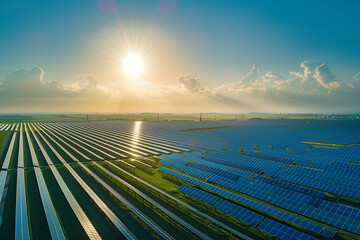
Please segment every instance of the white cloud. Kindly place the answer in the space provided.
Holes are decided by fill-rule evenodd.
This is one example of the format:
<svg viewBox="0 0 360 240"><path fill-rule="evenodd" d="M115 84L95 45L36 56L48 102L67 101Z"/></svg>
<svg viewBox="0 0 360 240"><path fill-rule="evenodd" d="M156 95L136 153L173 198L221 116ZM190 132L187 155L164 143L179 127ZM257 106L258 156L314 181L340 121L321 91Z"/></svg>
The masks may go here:
<svg viewBox="0 0 360 240"><path fill-rule="evenodd" d="M216 90L214 89L210 89L206 87L201 87L201 83L200 79L194 76L190 75L184 75L177 78L177 85L163 86L160 87L161 90L174 93L175 94L180 94L184 96L184 97L192 95L206 96L209 97L217 97L216 94Z"/></svg>
<svg viewBox="0 0 360 240"><path fill-rule="evenodd" d="M313 76L320 85L327 89L332 90L340 87L340 82L338 81L336 81L336 77L335 76L331 71L325 64L321 64L321 65L317 67Z"/></svg>
<svg viewBox="0 0 360 240"><path fill-rule="evenodd" d="M288 75L268 71L263 75L255 64L251 70L237 81L211 88L204 86L204 82L195 76L184 75L174 79L172 84L162 85L154 83L148 85L146 81L134 83L123 81L110 81L105 85L92 75L84 74L74 77L73 81L66 84L56 81L47 80L43 70L39 67L35 67L29 70L18 70L4 78L0 85L0 106L1 110L10 109L32 110L83 111L93 110L98 111L176 111L232 111L236 110L247 111L274 111L278 109L295 111L295 109L312 109L316 107L321 110L335 108L342 109L357 108L352 105L348 107L348 102L359 102L360 73L356 74L347 85L340 82L325 64L315 61L305 61L300 64L304 72L292 72Z"/></svg>
<svg viewBox="0 0 360 240"><path fill-rule="evenodd" d="M360 90L360 72L356 74L353 77L353 81L352 81L348 84L350 88L358 90Z"/></svg>
<svg viewBox="0 0 360 240"><path fill-rule="evenodd" d="M357 81L360 80L360 72L358 73L355 75L354 75L353 79Z"/></svg>
<svg viewBox="0 0 360 240"><path fill-rule="evenodd" d="M262 74L254 64L251 71L238 81L224 85L218 88L218 96L233 99L255 109L264 106L271 106L271 110L276 107L280 109L286 106L293 111L297 108L308 111L315 108L322 111L326 111L334 108L347 110L350 108L355 109L356 107L347 105L347 102L353 102L360 99L354 92L349 93L349 89L340 82L332 72L329 67L322 63L317 61L303 61L300 66L303 68L304 73L298 72L290 72L290 76L272 72L270 71ZM355 80L360 78L360 73L353 78L352 86L356 88L355 84L360 87L360 80Z"/></svg>
<svg viewBox="0 0 360 240"><path fill-rule="evenodd" d="M262 78L265 86L266 84L268 88L271 88L279 90L284 89L291 83L292 79L285 77L284 75L271 72L267 72Z"/></svg>
<svg viewBox="0 0 360 240"><path fill-rule="evenodd" d="M181 89L190 90L188 91L194 92L198 92L200 89L200 80L197 78L193 76L187 75L182 76L178 77L177 82L178 80L178 87Z"/></svg>
<svg viewBox="0 0 360 240"><path fill-rule="evenodd" d="M29 70L17 70L3 79L3 81L0 87L0 106L12 109L12 107L20 107L25 109L54 108L61 106L74 108L86 105L100 105L111 100L112 96L107 93L107 89L99 83L99 81L93 76L87 76L84 83L75 82L67 85L63 85L57 81L46 80L44 72L40 67L34 67Z"/></svg>
<svg viewBox="0 0 360 240"><path fill-rule="evenodd" d="M311 79L312 79L313 75L314 75L316 70L322 63L318 61L303 61L300 66L303 68L304 68L303 78L302 82L305 82Z"/></svg>
<svg viewBox="0 0 360 240"><path fill-rule="evenodd" d="M244 77L240 79L240 83L254 82L258 81L258 80L260 76L260 75L257 65L253 64L251 71L245 76Z"/></svg>
<svg viewBox="0 0 360 240"><path fill-rule="evenodd" d="M44 79L44 71L39 67L34 67L29 70L18 70L14 72L10 75L4 78L0 89L2 97L9 96L14 97L18 96L23 97L29 97L33 96L44 97L52 97L54 92L60 92L65 93L63 86L59 82L55 81L48 81Z"/></svg>
<svg viewBox="0 0 360 240"><path fill-rule="evenodd" d="M303 61L300 65L303 69L303 73L299 72L291 72L289 73L297 79L300 79L300 83L302 84L301 88L301 92L308 94L312 94L321 91L321 87L328 90L328 93L335 89L340 88L341 84L340 83L327 65L324 64L319 61Z"/></svg>
<svg viewBox="0 0 360 240"><path fill-rule="evenodd" d="M232 83L227 86L229 91L239 92L250 93L254 92L260 95L264 95L268 92L272 90L279 90L284 89L290 84L291 80L283 75L277 73L269 72L263 75L261 75L258 69L257 65L253 64L251 71L247 75L243 77L237 82Z"/></svg>

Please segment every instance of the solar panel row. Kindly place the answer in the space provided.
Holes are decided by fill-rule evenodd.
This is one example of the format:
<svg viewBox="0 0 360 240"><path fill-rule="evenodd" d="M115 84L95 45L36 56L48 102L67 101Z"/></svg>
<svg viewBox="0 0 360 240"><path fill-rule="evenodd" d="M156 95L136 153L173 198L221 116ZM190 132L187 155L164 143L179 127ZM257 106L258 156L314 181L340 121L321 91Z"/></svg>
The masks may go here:
<svg viewBox="0 0 360 240"><path fill-rule="evenodd" d="M94 226L80 205L66 184L63 178L60 174L56 167L54 166L52 161L45 149L43 144L42 144L37 136L33 130L30 130L32 133L36 142L40 148L40 150L48 164L50 169L56 180L61 190L78 220L83 228L90 239L101 239L101 238ZM42 137L42 138L48 146L47 140ZM37 131L36 127L32 124L31 124L33 128ZM38 132L39 136L42 136L40 132Z"/></svg>
<svg viewBox="0 0 360 240"><path fill-rule="evenodd" d="M216 197L216 196L203 191L196 188L190 186L186 184L184 184L178 188L178 191L180 191L188 195L201 201L210 205L212 205L217 201L219 200L219 197Z"/></svg>
<svg viewBox="0 0 360 240"><path fill-rule="evenodd" d="M300 192L310 195L320 198L323 198L327 195L323 192L307 188L297 185L292 184L285 182L280 181L262 176L257 176L256 179L261 181L265 182L282 187Z"/></svg>
<svg viewBox="0 0 360 240"><path fill-rule="evenodd" d="M215 196L206 192L190 186L185 184L178 189L178 190L194 198L213 206L213 207L226 213L233 216L238 219L253 226L257 226L264 218L264 216L244 208L240 206Z"/></svg>
<svg viewBox="0 0 360 240"><path fill-rule="evenodd" d="M279 239L290 240L300 240L298 239L305 240L314 240L318 238L316 238L307 234L301 232L290 227L275 221L268 218L266 218L258 227L258 228L263 230L279 238Z"/></svg>
<svg viewBox="0 0 360 240"><path fill-rule="evenodd" d="M187 164L187 167L177 163L170 166L176 169L209 181L229 188L250 196L270 203L280 207L302 215L331 225L340 228L356 233L360 233L360 211L354 208L337 204L324 199L315 198L315 197L291 190L263 182L249 180L249 178L241 177L236 181L232 181L223 177L217 176L214 174L208 175L204 170L208 170L202 167L201 170L195 171L191 166L194 164ZM305 171L313 171L315 170L308 169ZM305 189L301 189L304 193Z"/></svg>
<svg viewBox="0 0 360 240"><path fill-rule="evenodd" d="M184 184L178 190L194 198L204 202L210 205L245 222L253 226L257 226L260 224L259 228L281 239L318 239L314 237L285 225L265 217L261 215L248 210L235 204L228 201L220 198L191 186ZM333 231L326 231L332 235L327 235L328 239L333 236Z"/></svg>
<svg viewBox="0 0 360 240"><path fill-rule="evenodd" d="M275 136L270 133L271 138L261 133L264 130L269 131L269 129L261 128L262 131L256 131L251 134L245 129L241 129L242 134L238 139L234 140L234 144L230 144L229 149L233 147L237 148L235 144L242 141L245 149L243 152L252 157L262 159L262 163L266 169L271 162L284 162L285 164L295 162L299 165L323 170L323 174L320 174L318 178L314 183L318 182L322 178L328 181L319 185L306 185L306 186L324 191L336 193L347 197L359 199L358 191L353 191L360 185L358 180L352 181L347 175L346 171L350 168L354 168L352 172L359 172L359 166L351 166L346 162L356 159L360 151L351 149L360 148L355 145L348 147L337 147L336 150L327 148L313 147L307 144L297 144L301 141L315 134L312 132L308 132L303 136L297 132L298 136L294 135L288 136L283 130L280 125L270 131L279 133ZM238 161L240 157L236 156L237 152L225 151L227 152L217 152L216 155L231 155L234 161ZM340 169L344 169L345 171L332 171L329 167L334 168L336 164L330 164L333 162L339 162L344 164ZM345 135L338 134L336 137L340 143L349 141ZM321 136L325 139L329 137L333 138L335 136L328 136L322 132ZM355 133L348 134L354 136L352 143L359 142L355 138ZM261 152L254 152L256 148L260 148ZM242 169L252 169L248 165ZM219 159L220 162L228 157L224 156L223 159ZM251 171L260 172L256 168ZM255 148L252 143L257 143ZM276 168L270 171L278 171ZM270 173L269 168L266 173ZM269 147L270 142L273 146ZM335 180L330 182L331 178ZM206 155L211 156L211 153ZM346 154L346 157L341 156Z"/></svg>
<svg viewBox="0 0 360 240"><path fill-rule="evenodd" d="M223 199L221 199L215 203L214 206L216 208L239 219L253 226L257 226L264 218L264 216L244 208L240 206L230 202Z"/></svg>
<svg viewBox="0 0 360 240"><path fill-rule="evenodd" d="M191 231L198 235L201 239L208 239L208 237L193 226L190 225L182 219L177 216L168 210L140 191L128 183L118 177L104 168L100 165L95 162L96 167L97 166L110 175L118 181L125 185L134 191L143 198L150 202L159 209L171 217L179 223L187 228ZM89 171L89 169L87 168L65 149L55 140L47 133L47 130L43 130L44 134L45 134L65 152L75 161L79 163L85 170ZM76 175L74 177L78 176L75 173L68 165L58 152L48 143L46 139L44 140L55 154L68 169L71 173ZM151 224L154 228L156 230L165 237L169 237L169 235L166 235L166 232L162 231L156 224L152 222L148 218L147 223ZM137 211L141 214L138 210L128 204L130 208ZM120 197L118 193L114 193L115 195ZM80 176L76 178L80 181ZM120 201L125 201L122 197ZM39 135L42 136L42 135L39 131ZM144 219L146 220L146 216ZM89 173L92 174L94 173Z"/></svg>
<svg viewBox="0 0 360 240"><path fill-rule="evenodd" d="M46 218L52 239L66 239L60 223L60 222L53 204L43 176L40 168L38 167L39 165L38 159L28 130L27 129L29 125L25 124L25 131L27 139L29 146L32 162L33 162L36 179L38 186L43 207L45 212Z"/></svg>
<svg viewBox="0 0 360 240"><path fill-rule="evenodd" d="M299 217L269 206L242 196L233 193L223 189L190 177L172 170L161 166L158 170L198 186L234 200L248 206L252 207L268 214L276 216L285 220L293 223L304 228L308 231L320 234L324 229L328 229L334 233L337 232L333 230L325 227L319 224Z"/></svg>
<svg viewBox="0 0 360 240"><path fill-rule="evenodd" d="M22 129L22 124L20 125L19 140L18 162L17 173L16 201L15 234L15 239L30 239L29 228L28 215L27 202L25 182L24 158L24 139Z"/></svg>
<svg viewBox="0 0 360 240"><path fill-rule="evenodd" d="M62 157L49 143L42 135L43 134L39 133L40 135L64 165L66 168L77 181L81 186L93 200L96 205L103 211L110 220L119 230L127 239L137 239L136 237L126 226L109 208L101 199L84 181L75 171ZM62 146L53 138L47 133L49 132L43 130L43 133L53 142L72 158L73 160L78 162L78 160L68 151ZM40 126L36 124L35 124L38 128ZM80 164L82 166L83 166L81 162Z"/></svg>
<svg viewBox="0 0 360 240"><path fill-rule="evenodd" d="M9 131L12 126L13 128L13 124L0 124L0 131Z"/></svg>

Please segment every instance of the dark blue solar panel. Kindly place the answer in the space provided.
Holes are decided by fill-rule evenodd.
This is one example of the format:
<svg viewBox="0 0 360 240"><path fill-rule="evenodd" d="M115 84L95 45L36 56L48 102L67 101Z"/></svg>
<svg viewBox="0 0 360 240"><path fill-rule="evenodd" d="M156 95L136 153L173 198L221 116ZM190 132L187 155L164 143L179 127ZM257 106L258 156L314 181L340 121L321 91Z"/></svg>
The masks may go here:
<svg viewBox="0 0 360 240"><path fill-rule="evenodd" d="M161 164L168 166L172 166L170 165L174 164L174 162L166 159L165 160L161 160L160 163Z"/></svg>
<svg viewBox="0 0 360 240"><path fill-rule="evenodd" d="M235 181L240 177L239 175L222 170L209 166L204 165L204 164L195 163L191 163L186 166L190 167L203 171L211 173L228 179Z"/></svg>
<svg viewBox="0 0 360 240"><path fill-rule="evenodd" d="M304 193L310 195L320 198L322 198L326 196L327 195L323 192L318 191L296 185L289 183L284 182L269 178L268 177L258 176L256 179L275 185L285 188L293 190Z"/></svg>
<svg viewBox="0 0 360 240"><path fill-rule="evenodd" d="M285 225L268 218L266 218L258 227L258 228L275 236L278 238L286 240L300 240L298 239L305 240L313 240L317 239L317 238L297 230Z"/></svg>
<svg viewBox="0 0 360 240"><path fill-rule="evenodd" d="M231 168L227 171L230 172L240 175L250 177L254 177L255 175L254 173L246 172L238 169L232 168Z"/></svg>
<svg viewBox="0 0 360 240"><path fill-rule="evenodd" d="M159 158L168 160L182 164L185 164L189 162L185 160L178 157L174 156L174 154L172 155L163 155L159 156Z"/></svg>
<svg viewBox="0 0 360 240"><path fill-rule="evenodd" d="M275 162L279 162L289 164L293 162L294 162L294 160L282 157L269 155L266 155L263 153L260 154L255 152L247 152L246 154L249 156L261 159L275 161Z"/></svg>
<svg viewBox="0 0 360 240"><path fill-rule="evenodd" d="M296 216L278 209L273 208L268 205L263 204L247 198L233 193L228 191L203 182L182 174L166 168L160 167L158 170L165 172L181 179L202 187L209 190L217 193L223 196L227 197L251 207L255 208L272 215L276 216L285 220L293 223L304 228L309 232L320 233L324 228L323 226L314 222L300 218ZM209 180L214 178L212 176ZM215 178L221 178L220 176Z"/></svg>
<svg viewBox="0 0 360 240"><path fill-rule="evenodd" d="M185 172L189 174L197 177L203 179L207 179L211 174L207 172L205 172L188 167L181 164L175 163L171 166L171 167L179 170L183 172Z"/></svg>
<svg viewBox="0 0 360 240"><path fill-rule="evenodd" d="M210 205L214 204L219 198L213 195L206 192L190 186L186 184L183 184L178 190L192 197L197 199Z"/></svg>
<svg viewBox="0 0 360 240"><path fill-rule="evenodd" d="M185 172L196 176L203 175L203 179L226 187L244 194L267 202L269 208L254 202L250 202L257 207L303 227L308 231L329 234L320 223L324 223L360 235L360 212L358 208L340 204L335 197L332 198L328 196L345 196L349 198L360 200L360 165L351 163L360 162L359 158L360 154L359 136L360 128L359 121L342 121L338 123L331 121L304 121L286 120L281 123L277 121L251 122L246 122L247 128L224 129L217 131L204 131L205 139L226 139L229 144L215 145L204 150L175 155L179 158L186 158L194 163L202 164L235 173L232 169L243 172L248 171L252 174L264 171L264 177L259 176L255 178L262 182L253 181L246 185L239 180L238 184L215 171L199 167L197 173L185 168ZM313 143L304 141L315 141L356 145L341 146ZM248 201L248 199L231 196L238 201ZM242 122L232 124L242 126ZM204 172L210 173L206 178ZM225 169L216 166L230 167ZM228 195L230 193L222 192L221 194ZM295 217L295 213L303 216ZM215 189L219 194L221 190Z"/></svg>
<svg viewBox="0 0 360 240"><path fill-rule="evenodd" d="M200 163L206 165L216 168L221 169L226 171L226 170L230 167L219 164L218 164L203 160L203 159L201 158L205 156L200 156L191 152L187 152L185 153L187 154L183 153L178 157L183 157L187 160L194 162Z"/></svg>
<svg viewBox="0 0 360 240"><path fill-rule="evenodd" d="M257 226L264 218L264 216L244 208L240 206L225 200L221 199L216 203L215 203L214 207L239 219L245 222L254 226Z"/></svg>

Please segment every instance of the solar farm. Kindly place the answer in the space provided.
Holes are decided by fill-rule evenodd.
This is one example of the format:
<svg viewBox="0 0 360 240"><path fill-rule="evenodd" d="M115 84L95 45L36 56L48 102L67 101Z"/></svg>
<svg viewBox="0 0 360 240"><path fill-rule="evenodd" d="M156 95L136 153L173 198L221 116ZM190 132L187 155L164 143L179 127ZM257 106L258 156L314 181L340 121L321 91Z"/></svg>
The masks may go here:
<svg viewBox="0 0 360 240"><path fill-rule="evenodd" d="M268 120L193 122L100 121L68 122L23 121L0 123L0 239L306 239L360 239L360 122L349 120L314 120Z"/></svg>

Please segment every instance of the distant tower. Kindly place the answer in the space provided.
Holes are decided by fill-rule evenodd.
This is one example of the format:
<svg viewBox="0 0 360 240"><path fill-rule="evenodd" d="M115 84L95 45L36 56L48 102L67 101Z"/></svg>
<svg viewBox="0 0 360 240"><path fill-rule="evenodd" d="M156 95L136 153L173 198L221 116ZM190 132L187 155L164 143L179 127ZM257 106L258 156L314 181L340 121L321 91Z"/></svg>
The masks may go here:
<svg viewBox="0 0 360 240"><path fill-rule="evenodd" d="M202 113L200 113L200 117L199 120L201 123L202 119Z"/></svg>
<svg viewBox="0 0 360 240"><path fill-rule="evenodd" d="M89 119L89 115L87 113L87 122Z"/></svg>
<svg viewBox="0 0 360 240"><path fill-rule="evenodd" d="M159 113L157 113L157 119L159 119Z"/></svg>

